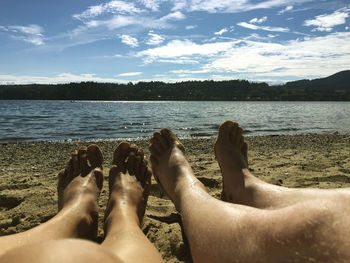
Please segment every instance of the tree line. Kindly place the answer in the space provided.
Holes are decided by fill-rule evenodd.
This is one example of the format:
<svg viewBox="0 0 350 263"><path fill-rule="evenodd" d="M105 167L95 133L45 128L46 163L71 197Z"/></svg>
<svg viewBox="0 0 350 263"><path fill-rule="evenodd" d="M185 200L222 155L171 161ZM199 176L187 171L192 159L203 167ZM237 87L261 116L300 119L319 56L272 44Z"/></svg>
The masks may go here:
<svg viewBox="0 0 350 263"><path fill-rule="evenodd" d="M250 82L246 80L236 80L218 81L209 80L205 81L189 81L174 83L167 83L156 81L121 84L111 83L82 82L78 83L60 84L54 84L6 85L0 85L0 100L19 100L23 99L28 100L108 100L114 101L121 100L150 100L205 101L350 101L350 85L345 87L341 85L337 86L330 83L326 85L311 85L309 81L299 81L287 83L283 85L271 86L265 83Z"/></svg>

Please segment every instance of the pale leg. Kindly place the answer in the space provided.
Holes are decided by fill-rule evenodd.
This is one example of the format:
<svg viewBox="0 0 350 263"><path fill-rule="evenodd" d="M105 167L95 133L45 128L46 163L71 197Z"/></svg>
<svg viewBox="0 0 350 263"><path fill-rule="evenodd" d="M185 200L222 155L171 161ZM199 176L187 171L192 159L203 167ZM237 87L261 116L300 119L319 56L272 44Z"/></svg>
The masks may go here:
<svg viewBox="0 0 350 263"><path fill-rule="evenodd" d="M109 182L110 197L107 207L105 219L105 239L101 246L126 262L163 262L160 254L144 234L140 227L142 219L144 215L151 183L150 182L151 172L143 159L143 154L142 150L135 147L130 147L129 143L121 143L116 150L114 154L114 166L110 169Z"/></svg>
<svg viewBox="0 0 350 263"><path fill-rule="evenodd" d="M288 188L266 183L254 176L248 169L247 144L244 140L242 128L236 122L226 121L219 128L218 137L215 144L215 154L219 164L223 178L223 184L222 199L228 202L246 205L258 208L271 209L282 208L300 202L307 200L313 200L323 198L330 199L337 201L350 198L350 189L314 189Z"/></svg>
<svg viewBox="0 0 350 263"><path fill-rule="evenodd" d="M331 201L324 200L320 201L305 201L281 209L265 210L224 202L211 197L194 175L191 168L184 155L182 145L171 131L164 128L161 132L156 132L151 139L150 149L153 172L166 192L172 200L182 217L184 229L190 244L191 252L195 262L305 262L309 261L324 262L344 262L350 258L349 251L350 240L344 232L350 234L348 216L349 208L344 214L344 207L349 207L349 199L345 205L336 204Z"/></svg>
<svg viewBox="0 0 350 263"><path fill-rule="evenodd" d="M116 256L104 250L99 246L92 242L83 240L83 238L92 240L96 238L98 213L98 198L103 182L103 175L101 170L95 167L102 167L103 156L97 145L92 145L87 148L83 147L78 151L74 152L68 163L67 168L59 174L58 191L58 203L59 211L57 215L47 222L25 232L0 238L0 262L8 263L13 262L24 262L29 263L36 262L97 262L97 259L103 259L104 262L120 262Z"/></svg>

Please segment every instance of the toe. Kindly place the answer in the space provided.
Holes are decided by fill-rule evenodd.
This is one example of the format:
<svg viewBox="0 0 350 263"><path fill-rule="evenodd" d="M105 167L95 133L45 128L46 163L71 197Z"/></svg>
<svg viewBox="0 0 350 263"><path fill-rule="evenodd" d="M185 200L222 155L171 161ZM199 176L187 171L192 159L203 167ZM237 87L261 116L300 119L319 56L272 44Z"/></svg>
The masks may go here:
<svg viewBox="0 0 350 263"><path fill-rule="evenodd" d="M73 177L74 177L78 176L81 172L81 169L80 164L78 158L78 151L75 150L72 154L71 156L73 167Z"/></svg>
<svg viewBox="0 0 350 263"><path fill-rule="evenodd" d="M112 177L110 176L115 176L121 173L123 171L116 165L112 165L111 169L110 167L109 176Z"/></svg>
<svg viewBox="0 0 350 263"><path fill-rule="evenodd" d="M233 122L233 124L231 128L230 129L230 142L236 144L237 139L238 135L238 127L239 127L237 122Z"/></svg>
<svg viewBox="0 0 350 263"><path fill-rule="evenodd" d="M145 159L144 158L144 150L141 148L139 148L136 155L140 157L141 160Z"/></svg>
<svg viewBox="0 0 350 263"><path fill-rule="evenodd" d="M241 150L242 150L244 142L244 137L242 136L240 136L238 141L237 144Z"/></svg>
<svg viewBox="0 0 350 263"><path fill-rule="evenodd" d="M123 142L119 144L114 152L113 157L113 164L114 164L122 168L123 167L125 166L125 161L130 152L130 144L126 142Z"/></svg>
<svg viewBox="0 0 350 263"><path fill-rule="evenodd" d="M218 140L225 142L229 141L230 139L230 134L232 129L234 125L235 124L231 121L226 121L220 125L218 133Z"/></svg>
<svg viewBox="0 0 350 263"><path fill-rule="evenodd" d="M153 136L154 136L155 140L156 141L158 145L161 150L165 150L170 147L169 146L168 142L160 132L155 132Z"/></svg>
<svg viewBox="0 0 350 263"><path fill-rule="evenodd" d="M79 164L81 171L81 172L86 173L89 169L87 154L87 148L85 147L81 147L78 152L78 158Z"/></svg>
<svg viewBox="0 0 350 263"><path fill-rule="evenodd" d="M241 141L243 140L242 133L243 135L243 130L239 125L236 130L236 138L234 142L235 143L239 146L241 146Z"/></svg>
<svg viewBox="0 0 350 263"><path fill-rule="evenodd" d="M58 188L64 188L66 184L66 169L63 169L59 172L58 177Z"/></svg>
<svg viewBox="0 0 350 263"><path fill-rule="evenodd" d="M185 153L185 149L183 145L178 139L175 133L169 129L165 128L163 128L160 132L162 136L166 141L169 147L170 146L176 145L183 153Z"/></svg>
<svg viewBox="0 0 350 263"><path fill-rule="evenodd" d="M74 173L73 161L72 157L68 160L65 171L67 180L69 180L73 178L75 176L73 175Z"/></svg>
<svg viewBox="0 0 350 263"><path fill-rule="evenodd" d="M138 160L137 157L134 152L130 152L129 157L128 155L127 165L127 169L130 175L136 175L136 173L138 166L137 168L138 164Z"/></svg>
<svg viewBox="0 0 350 263"><path fill-rule="evenodd" d="M159 145L154 137L153 136L150 140L149 150L151 154L152 155L158 158L160 157L161 149L160 151Z"/></svg>
<svg viewBox="0 0 350 263"><path fill-rule="evenodd" d="M99 168L95 168L91 173L95 176L96 184L99 190L101 191L103 184L103 173L101 169Z"/></svg>
<svg viewBox="0 0 350 263"><path fill-rule="evenodd" d="M246 142L244 142L242 148L242 153L247 160L248 145Z"/></svg>
<svg viewBox="0 0 350 263"><path fill-rule="evenodd" d="M139 149L135 144L134 144L130 146L130 152L134 153L136 155Z"/></svg>
<svg viewBox="0 0 350 263"><path fill-rule="evenodd" d="M103 157L102 153L100 149L97 145L93 144L94 145L90 145L87 149L87 157L90 163L92 169L98 167L102 168L103 158Z"/></svg>
<svg viewBox="0 0 350 263"><path fill-rule="evenodd" d="M145 187L145 185L147 181L148 180L147 175L148 168L146 163L144 159L140 164L139 166L139 170L137 174L137 178L141 183L142 187Z"/></svg>
<svg viewBox="0 0 350 263"><path fill-rule="evenodd" d="M165 128L163 128L160 132L160 133L163 137L164 138L168 145L173 145L177 139L175 134L169 129Z"/></svg>
<svg viewBox="0 0 350 263"><path fill-rule="evenodd" d="M135 171L135 175L138 181L141 182L142 180L143 175L140 172L140 167L144 161L140 158L142 157L138 155L136 155L135 162L135 168L134 166Z"/></svg>
<svg viewBox="0 0 350 263"><path fill-rule="evenodd" d="M63 193L65 186L66 188L67 182L67 174L66 169L63 169L59 172L58 177L58 182L57 186L58 194L58 210L61 210L63 205Z"/></svg>
<svg viewBox="0 0 350 263"><path fill-rule="evenodd" d="M147 202L148 198L151 188L151 179L152 173L151 169L147 168L146 170L145 177L145 182L142 186L144 190L143 195L145 202Z"/></svg>

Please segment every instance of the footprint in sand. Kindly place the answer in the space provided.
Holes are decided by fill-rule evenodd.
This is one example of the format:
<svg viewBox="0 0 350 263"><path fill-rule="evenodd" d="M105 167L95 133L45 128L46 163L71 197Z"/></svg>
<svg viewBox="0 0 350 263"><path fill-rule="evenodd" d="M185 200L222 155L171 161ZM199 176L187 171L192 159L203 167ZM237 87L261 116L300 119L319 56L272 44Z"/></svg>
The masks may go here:
<svg viewBox="0 0 350 263"><path fill-rule="evenodd" d="M0 195L0 211L6 211L14 208L21 204L21 203L25 200L19 197L10 196L4 195Z"/></svg>

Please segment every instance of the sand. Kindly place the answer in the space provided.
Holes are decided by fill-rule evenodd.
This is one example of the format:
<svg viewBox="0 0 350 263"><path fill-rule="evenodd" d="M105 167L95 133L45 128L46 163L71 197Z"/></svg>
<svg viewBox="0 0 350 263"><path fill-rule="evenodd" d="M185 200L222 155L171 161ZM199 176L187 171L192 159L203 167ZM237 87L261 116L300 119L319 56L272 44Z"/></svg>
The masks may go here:
<svg viewBox="0 0 350 263"><path fill-rule="evenodd" d="M64 167L70 153L81 145L86 145L90 143L40 143L16 143L0 144L0 236L21 232L36 226L48 220L55 215L57 208L57 172ZM350 187L350 135L308 135L248 137L250 168L255 175L265 181L275 184L281 180L283 185L289 187L302 187L331 188ZM188 246L181 230L181 218L170 201L153 179L151 194L143 224L143 231L159 250L167 262L192 262ZM204 184L212 196L219 198L222 186L222 182L219 168L213 153L214 139L189 139L182 140L187 150L187 155L196 175ZM105 158L104 167L105 180L106 179L114 150L119 141L97 142L102 150ZM103 238L103 227L102 220L108 196L107 179L104 185L100 198L99 243ZM148 140L141 140L136 143L147 150L145 155L149 155L147 148Z"/></svg>

